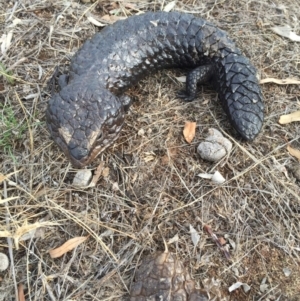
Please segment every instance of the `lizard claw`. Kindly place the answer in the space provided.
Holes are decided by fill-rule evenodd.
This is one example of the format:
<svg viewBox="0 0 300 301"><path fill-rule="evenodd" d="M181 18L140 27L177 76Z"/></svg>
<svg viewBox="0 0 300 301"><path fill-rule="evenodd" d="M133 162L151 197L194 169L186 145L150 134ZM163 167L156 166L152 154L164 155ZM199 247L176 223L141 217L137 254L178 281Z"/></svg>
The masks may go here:
<svg viewBox="0 0 300 301"><path fill-rule="evenodd" d="M178 99L179 98L182 99L186 102L190 102L194 100L194 96L191 96L187 94L185 90L181 90L179 91L178 91L176 95Z"/></svg>

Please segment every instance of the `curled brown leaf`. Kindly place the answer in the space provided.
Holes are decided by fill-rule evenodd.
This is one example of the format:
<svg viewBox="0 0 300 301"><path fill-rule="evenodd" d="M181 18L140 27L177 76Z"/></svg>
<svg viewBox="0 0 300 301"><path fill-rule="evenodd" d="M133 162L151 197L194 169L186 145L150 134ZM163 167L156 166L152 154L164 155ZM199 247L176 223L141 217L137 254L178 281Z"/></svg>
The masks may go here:
<svg viewBox="0 0 300 301"><path fill-rule="evenodd" d="M195 136L196 126L196 122L193 122L187 121L185 124L184 128L183 133L185 140L189 143L191 143Z"/></svg>
<svg viewBox="0 0 300 301"><path fill-rule="evenodd" d="M48 251L51 257L52 258L56 258L60 257L69 251L73 250L75 248L80 244L84 242L88 237L89 236L85 236L83 237L75 237L65 242L64 244L57 248Z"/></svg>
<svg viewBox="0 0 300 301"><path fill-rule="evenodd" d="M294 148L289 145L287 145L287 149L290 154L291 155L295 157L300 161L300 150Z"/></svg>
<svg viewBox="0 0 300 301"><path fill-rule="evenodd" d="M23 284L21 282L18 286L18 293L19 301L25 301L25 297Z"/></svg>
<svg viewBox="0 0 300 301"><path fill-rule="evenodd" d="M280 116L280 118L278 122L281 124L286 124L297 121L300 121L300 111L296 111L294 112L293 112L289 114Z"/></svg>

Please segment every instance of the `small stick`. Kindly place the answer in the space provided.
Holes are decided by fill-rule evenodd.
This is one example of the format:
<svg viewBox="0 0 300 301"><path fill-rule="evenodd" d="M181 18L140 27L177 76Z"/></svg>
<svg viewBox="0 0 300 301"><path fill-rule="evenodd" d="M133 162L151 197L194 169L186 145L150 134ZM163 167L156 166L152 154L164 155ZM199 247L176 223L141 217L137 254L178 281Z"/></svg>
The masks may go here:
<svg viewBox="0 0 300 301"><path fill-rule="evenodd" d="M220 242L217 236L213 232L210 226L206 225L203 226L205 227L203 227L206 232L211 236L213 240L220 249L221 249L225 256L227 260L231 260L229 252L226 250Z"/></svg>
<svg viewBox="0 0 300 301"><path fill-rule="evenodd" d="M8 246L9 250L9 256L10 260L11 268L14 284L15 291L15 295L16 301L19 301L18 289L15 272L14 262L13 249L12 245L12 241L10 237L7 237ZM5 217L6 221L7 230L10 231L9 215L9 211L8 206L6 201L5 203L6 213ZM4 198L7 199L7 190L6 181L3 181L4 187Z"/></svg>

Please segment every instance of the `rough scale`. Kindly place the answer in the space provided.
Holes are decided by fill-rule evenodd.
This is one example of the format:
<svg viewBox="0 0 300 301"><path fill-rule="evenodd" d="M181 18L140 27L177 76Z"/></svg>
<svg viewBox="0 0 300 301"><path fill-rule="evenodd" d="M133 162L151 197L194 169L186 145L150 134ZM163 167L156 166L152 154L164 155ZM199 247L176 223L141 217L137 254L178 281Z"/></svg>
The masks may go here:
<svg viewBox="0 0 300 301"><path fill-rule="evenodd" d="M131 17L108 26L85 42L72 59L68 76L60 79L61 90L50 99L46 113L48 127L53 138L69 158L75 167L82 167L90 163L95 157L116 140L124 122L125 113L131 103L130 99L124 92L143 77L159 69L165 68L182 67L191 69L187 76L186 90L178 93L178 97L182 98L187 101L192 101L196 96L197 83L210 80L213 86L218 93L222 105L232 125L243 139L250 140L255 138L261 129L263 121L263 98L258 82L255 68L228 37L226 33L207 21L197 18L192 15L175 12L150 12L140 15Z"/></svg>
<svg viewBox="0 0 300 301"><path fill-rule="evenodd" d="M141 265L135 275L135 279L131 286L130 293L130 301L208 301L209 299L207 293L203 290L197 289L194 282L191 278L189 273L184 267L181 261L178 260L175 254L167 252L158 252L144 259Z"/></svg>

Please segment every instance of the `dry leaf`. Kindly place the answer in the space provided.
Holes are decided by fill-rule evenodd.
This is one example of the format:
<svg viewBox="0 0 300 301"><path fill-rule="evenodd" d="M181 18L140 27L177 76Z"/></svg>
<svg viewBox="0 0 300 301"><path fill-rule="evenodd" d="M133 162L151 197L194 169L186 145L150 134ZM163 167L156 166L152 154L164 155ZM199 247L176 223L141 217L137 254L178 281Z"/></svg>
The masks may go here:
<svg viewBox="0 0 300 301"><path fill-rule="evenodd" d="M201 173L196 176L206 179L211 179L213 175L214 174L205 173Z"/></svg>
<svg viewBox="0 0 300 301"><path fill-rule="evenodd" d="M202 173L201 173L196 176L206 179L210 179L216 184L221 184L225 182L227 180L220 174L221 173L217 171L216 170L214 174Z"/></svg>
<svg viewBox="0 0 300 301"><path fill-rule="evenodd" d="M232 239L228 238L229 243L231 246L234 251L236 248L236 244Z"/></svg>
<svg viewBox="0 0 300 301"><path fill-rule="evenodd" d="M144 154L144 158L143 158L145 162L149 162L155 160L156 158L156 157L155 153L151 152L145 152Z"/></svg>
<svg viewBox="0 0 300 301"><path fill-rule="evenodd" d="M102 174L104 178L108 177L109 175L110 169L107 167L103 169Z"/></svg>
<svg viewBox="0 0 300 301"><path fill-rule="evenodd" d="M300 161L300 150L292 148L290 145L287 145L287 149L290 154L291 155L295 157Z"/></svg>
<svg viewBox="0 0 300 301"><path fill-rule="evenodd" d="M269 285L265 282L267 281L267 277L264 277L261 282L260 287L260 291L263 293L267 291L269 287Z"/></svg>
<svg viewBox="0 0 300 301"><path fill-rule="evenodd" d="M175 236L168 240L167 244L171 244L175 242L178 242L179 241L179 237L177 233Z"/></svg>
<svg viewBox="0 0 300 301"><path fill-rule="evenodd" d="M45 227L54 226L58 225L58 223L46 222L38 222L33 224L29 224L28 225L27 220L25 220L22 226L17 228L18 229L14 232L16 233L10 233L10 238L11 236L14 240L17 251L19 248L19 241L26 233L31 232L34 230L37 230L38 228Z"/></svg>
<svg viewBox="0 0 300 301"><path fill-rule="evenodd" d="M20 197L18 196L14 197L10 197L5 199L1 199L1 196L0 199L0 204L11 201L12 200L18 199Z"/></svg>
<svg viewBox="0 0 300 301"><path fill-rule="evenodd" d="M19 238L19 241L25 241L30 239L44 237L46 229L44 228L46 227L41 227L43 228L37 228L33 229L30 231L26 233Z"/></svg>
<svg viewBox="0 0 300 301"><path fill-rule="evenodd" d="M110 15L105 15L101 17L100 21L109 23L110 24L111 24L119 20L127 19L125 18L127 17L118 16L114 15L113 12L114 11L109 12L112 14Z"/></svg>
<svg viewBox="0 0 300 301"><path fill-rule="evenodd" d="M108 23L112 23L111 16L107 14L105 16L104 14L101 18L101 20L107 22Z"/></svg>
<svg viewBox="0 0 300 301"><path fill-rule="evenodd" d="M0 41L1 47L0 45L1 53L4 54L5 54L9 48L10 47L13 34L13 30L12 30L7 33L9 34L2 34L2 36L0 37Z"/></svg>
<svg viewBox="0 0 300 301"><path fill-rule="evenodd" d="M80 244L84 242L88 237L89 236L86 236L82 237L75 237L69 240L59 247L51 250L49 250L49 255L50 253L51 258L56 258L60 257L69 251L73 250L75 248Z"/></svg>
<svg viewBox="0 0 300 301"><path fill-rule="evenodd" d="M300 84L300 81L296 79L292 78L281 79L271 78L267 78L260 80L260 84L271 83L271 82L274 83L281 85L294 84Z"/></svg>
<svg viewBox="0 0 300 301"><path fill-rule="evenodd" d="M288 25L284 26L276 26L271 28L275 33L281 36L288 38L293 41L300 42L300 36L296 34L296 33L292 31L291 27Z"/></svg>
<svg viewBox="0 0 300 301"><path fill-rule="evenodd" d="M230 291L228 292L231 292L237 289L242 286L243 289L246 294L251 288L248 284L244 283L237 281L239 282L237 282L230 286L228 290Z"/></svg>
<svg viewBox="0 0 300 301"><path fill-rule="evenodd" d="M169 12L175 7L176 3L176 1L172 1L166 5L163 10L164 11Z"/></svg>
<svg viewBox="0 0 300 301"><path fill-rule="evenodd" d="M6 230L2 231L0 231L0 238L3 237L7 238L9 237L14 239L14 242L17 250L19 247L19 241L21 241L33 238L40 237L40 235L43 235L43 231L42 228L49 227L49 226L58 225L57 223L46 222L42 223L37 222L37 223L32 224L28 224L26 220L25 221L21 227L17 227L16 231L14 233Z"/></svg>
<svg viewBox="0 0 300 301"><path fill-rule="evenodd" d="M25 301L24 289L23 284L19 284L18 287L18 293L19 301Z"/></svg>
<svg viewBox="0 0 300 301"><path fill-rule="evenodd" d="M161 163L162 165L166 165L169 164L169 163L172 159L176 157L177 153L177 149L175 148L168 148L167 152L168 153L161 158Z"/></svg>
<svg viewBox="0 0 300 301"><path fill-rule="evenodd" d="M167 165L170 161L170 159L168 155L164 155L161 159L161 164L163 165Z"/></svg>
<svg viewBox="0 0 300 301"><path fill-rule="evenodd" d="M96 170L89 186L90 187L94 187L102 174L102 172L104 168L104 162L102 161L98 166Z"/></svg>
<svg viewBox="0 0 300 301"><path fill-rule="evenodd" d="M112 186L112 190L115 191L119 191L120 190L119 186L117 182L114 182Z"/></svg>
<svg viewBox="0 0 300 301"><path fill-rule="evenodd" d="M186 82L186 76L182 76L178 77L175 77L179 82L184 83Z"/></svg>
<svg viewBox="0 0 300 301"><path fill-rule="evenodd" d="M209 292L209 294L214 298L210 298L210 300L219 300L226 301L230 299L224 298L224 294L222 290L224 280L216 279L213 277L209 277L205 279L204 279L201 281L203 284L205 291Z"/></svg>
<svg viewBox="0 0 300 301"><path fill-rule="evenodd" d="M281 124L286 124L296 121L300 121L300 111L295 111L295 112L285 115L280 116L280 118L278 122Z"/></svg>
<svg viewBox="0 0 300 301"><path fill-rule="evenodd" d="M98 21L93 17L92 16L88 16L87 18L89 22L93 24L98 27L103 27L107 25Z"/></svg>
<svg viewBox="0 0 300 301"><path fill-rule="evenodd" d="M226 180L221 174L220 172L216 171L215 172L212 177L211 179L213 183L217 184L221 184L225 182Z"/></svg>
<svg viewBox="0 0 300 301"><path fill-rule="evenodd" d="M194 247L196 247L199 241L200 237L200 236L191 224L188 226L190 227L190 231L191 237Z"/></svg>
<svg viewBox="0 0 300 301"><path fill-rule="evenodd" d="M191 143L195 136L196 126L196 122L191 122L187 121L185 124L184 128L183 133L185 140L189 143Z"/></svg>
<svg viewBox="0 0 300 301"><path fill-rule="evenodd" d="M288 268L283 268L283 272L286 277L289 277L290 276L292 271Z"/></svg>

